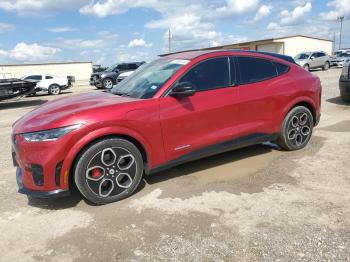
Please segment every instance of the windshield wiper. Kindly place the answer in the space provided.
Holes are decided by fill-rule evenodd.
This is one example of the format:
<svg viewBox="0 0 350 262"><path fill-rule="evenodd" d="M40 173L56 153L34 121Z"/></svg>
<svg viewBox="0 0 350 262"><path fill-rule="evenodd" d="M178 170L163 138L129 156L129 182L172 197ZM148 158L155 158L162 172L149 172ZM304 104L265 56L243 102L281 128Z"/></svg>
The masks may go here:
<svg viewBox="0 0 350 262"><path fill-rule="evenodd" d="M113 94L120 96L126 97L130 97L130 94L122 92L113 92Z"/></svg>

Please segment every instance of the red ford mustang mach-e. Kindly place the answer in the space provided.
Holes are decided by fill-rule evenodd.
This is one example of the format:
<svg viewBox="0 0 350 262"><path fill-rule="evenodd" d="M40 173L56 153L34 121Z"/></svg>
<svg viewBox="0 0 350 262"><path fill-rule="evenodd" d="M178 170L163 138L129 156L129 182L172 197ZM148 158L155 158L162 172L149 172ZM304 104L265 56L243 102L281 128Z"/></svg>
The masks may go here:
<svg viewBox="0 0 350 262"><path fill-rule="evenodd" d="M199 51L178 53L165 56L140 68L128 78L108 92L89 93L60 99L47 103L22 117L13 126L13 160L17 170L17 180L20 192L34 197L48 197L67 194L74 183L85 198L94 203L103 204L123 199L131 195L138 186L143 175L155 172L192 160L222 152L268 141L274 142L286 150L297 150L305 147L311 137L313 128L318 123L320 116L321 85L319 79L294 63L289 57L264 53L226 50L228 51Z"/></svg>

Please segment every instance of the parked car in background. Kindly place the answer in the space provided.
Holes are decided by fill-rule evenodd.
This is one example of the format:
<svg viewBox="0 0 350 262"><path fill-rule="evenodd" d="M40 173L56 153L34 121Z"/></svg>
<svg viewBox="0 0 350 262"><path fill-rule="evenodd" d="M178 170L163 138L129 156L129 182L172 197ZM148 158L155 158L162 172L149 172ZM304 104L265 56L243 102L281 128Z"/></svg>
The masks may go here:
<svg viewBox="0 0 350 262"><path fill-rule="evenodd" d="M35 92L35 90L34 92L36 84L35 82L20 80L22 79L10 78L0 78L0 101L16 98L19 98L23 96L29 95Z"/></svg>
<svg viewBox="0 0 350 262"><path fill-rule="evenodd" d="M330 58L327 53L321 51L318 51L314 52L304 52L299 54L294 58L295 62L308 71L311 69L322 68L322 70L328 70L330 67Z"/></svg>
<svg viewBox="0 0 350 262"><path fill-rule="evenodd" d="M349 61L345 63L344 64L340 78L339 82L340 94L343 100L347 102L350 102L350 63Z"/></svg>
<svg viewBox="0 0 350 262"><path fill-rule="evenodd" d="M62 90L66 90L72 86L71 81L72 78L67 76L63 77L64 76L55 76L47 74L33 74L35 75L31 75L23 77L23 80L31 81L36 82L36 84L35 93L40 92L48 92L48 94L52 95L56 95L60 94Z"/></svg>
<svg viewBox="0 0 350 262"><path fill-rule="evenodd" d="M134 71L129 71L122 73L118 76L117 81L117 83L119 83L131 75Z"/></svg>
<svg viewBox="0 0 350 262"><path fill-rule="evenodd" d="M335 56L342 53L350 53L350 49L341 49L337 50L334 54Z"/></svg>
<svg viewBox="0 0 350 262"><path fill-rule="evenodd" d="M111 66L111 67L106 70L107 71L101 72L93 73L90 78L90 85L92 85L100 89L104 88L105 89L111 89L114 85L118 83L118 76L122 73L127 72L134 71L143 64L146 62L134 62L132 63L123 63Z"/></svg>
<svg viewBox="0 0 350 262"><path fill-rule="evenodd" d="M195 51L167 55L146 65L116 86L109 92L93 92L48 102L14 122L12 137L13 161L17 169L17 180L20 192L35 197L46 197L69 194L69 189L75 184L83 196L90 201L97 204L104 204L120 200L129 196L137 189L144 174L151 174L186 162L243 147L270 141L277 143L285 150L298 150L304 148L311 138L313 129L319 122L321 101L321 84L319 78L292 62L290 57L275 54L241 51L222 50L218 51Z"/></svg>
<svg viewBox="0 0 350 262"><path fill-rule="evenodd" d="M345 53L341 52L343 53L339 53L334 57L330 58L330 65L332 66L343 67L344 63L350 61L350 53Z"/></svg>

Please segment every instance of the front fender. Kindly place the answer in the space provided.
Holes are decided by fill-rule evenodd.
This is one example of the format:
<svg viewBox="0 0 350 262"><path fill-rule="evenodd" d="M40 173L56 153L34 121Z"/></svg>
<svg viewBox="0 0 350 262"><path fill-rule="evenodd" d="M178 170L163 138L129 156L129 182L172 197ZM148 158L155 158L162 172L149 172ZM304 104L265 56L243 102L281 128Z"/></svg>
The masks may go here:
<svg viewBox="0 0 350 262"><path fill-rule="evenodd" d="M148 161L152 164L152 150L151 146L143 136L134 130L124 127L106 127L98 129L89 132L84 136L79 139L69 151L64 161L62 168L63 172L61 173L64 175L63 184L64 188L68 188L68 176L70 176L72 166L74 161L76 157L83 148L92 142L103 137L120 135L121 136L127 136L131 137L139 142L144 148L146 152Z"/></svg>

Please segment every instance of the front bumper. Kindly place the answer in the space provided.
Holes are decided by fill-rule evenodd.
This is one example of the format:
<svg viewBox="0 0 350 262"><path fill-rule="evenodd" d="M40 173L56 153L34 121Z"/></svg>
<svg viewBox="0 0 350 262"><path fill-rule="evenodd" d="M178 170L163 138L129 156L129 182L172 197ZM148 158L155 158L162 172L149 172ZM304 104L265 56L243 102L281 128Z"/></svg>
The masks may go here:
<svg viewBox="0 0 350 262"><path fill-rule="evenodd" d="M18 167L17 166L16 175L16 179L18 186L18 192L34 198L52 198L68 196L70 195L70 191L68 190L58 189L50 191L41 191L31 190L24 187L23 182L23 177L21 169Z"/></svg>
<svg viewBox="0 0 350 262"><path fill-rule="evenodd" d="M56 141L47 142L27 143L21 135L17 135L12 137L12 156L13 164L17 169L16 174L16 178L19 190L19 193L27 194L33 197L44 198L69 195L69 167L65 166L65 160L69 150L73 146L69 136L63 138Z"/></svg>
<svg viewBox="0 0 350 262"><path fill-rule="evenodd" d="M99 79L93 80L91 78L89 82L91 86L100 87L102 87L102 83L101 79Z"/></svg>

